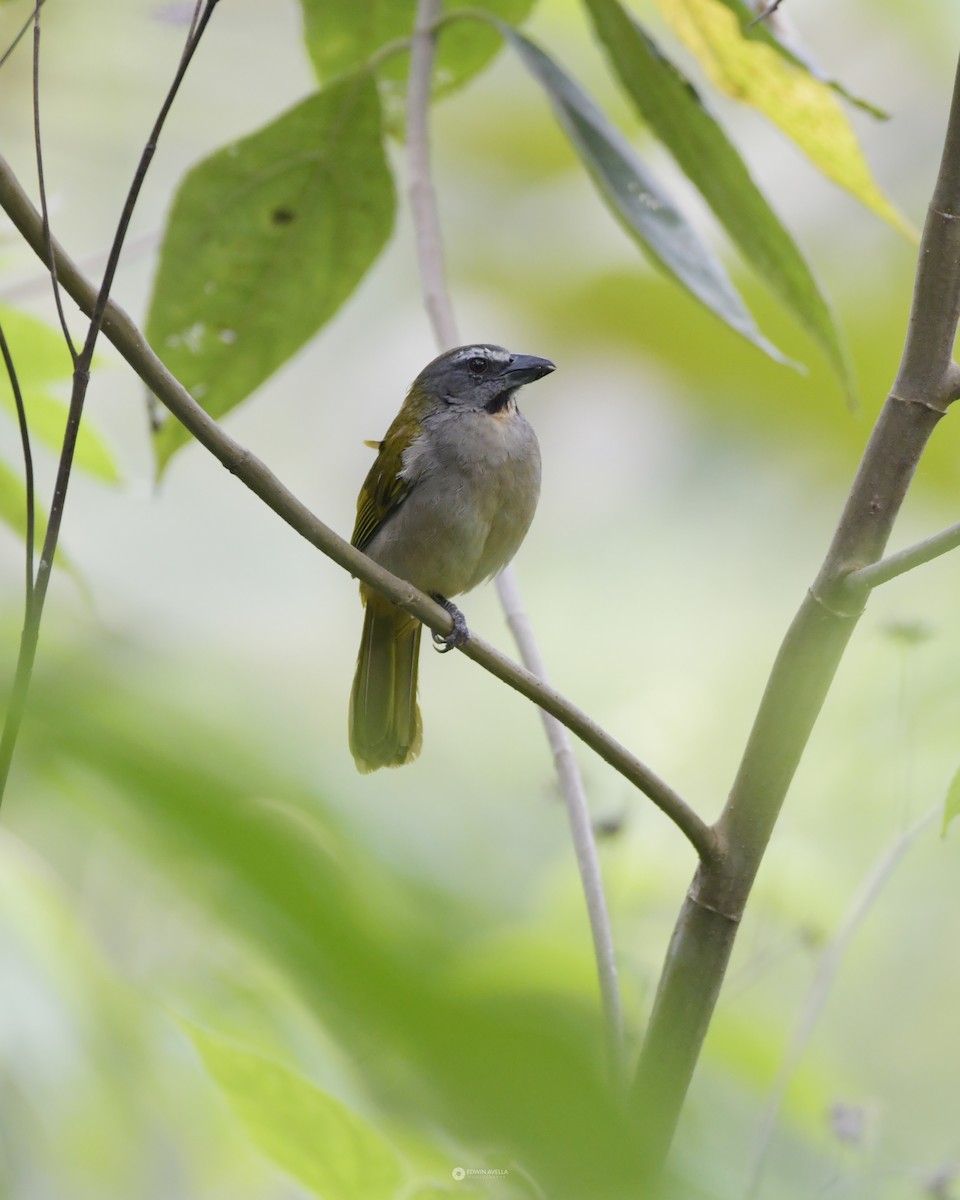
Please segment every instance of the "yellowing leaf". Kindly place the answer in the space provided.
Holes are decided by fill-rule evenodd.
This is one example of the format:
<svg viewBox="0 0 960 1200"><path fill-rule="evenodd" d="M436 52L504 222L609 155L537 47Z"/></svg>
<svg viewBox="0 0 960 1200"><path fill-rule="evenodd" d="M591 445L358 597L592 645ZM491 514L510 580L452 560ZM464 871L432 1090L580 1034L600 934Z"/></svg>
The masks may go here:
<svg viewBox="0 0 960 1200"><path fill-rule="evenodd" d="M676 33L698 59L711 81L723 92L756 108L791 138L821 172L910 239L916 239L916 231L883 195L873 178L855 134L830 86L788 61L770 45L743 36L737 16L723 0L655 0L659 8Z"/></svg>

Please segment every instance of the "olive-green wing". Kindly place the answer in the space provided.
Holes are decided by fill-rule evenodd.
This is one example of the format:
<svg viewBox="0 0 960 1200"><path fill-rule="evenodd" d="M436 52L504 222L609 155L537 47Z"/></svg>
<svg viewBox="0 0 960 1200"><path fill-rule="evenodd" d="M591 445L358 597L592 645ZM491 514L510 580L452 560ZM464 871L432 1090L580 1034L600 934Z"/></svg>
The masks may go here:
<svg viewBox="0 0 960 1200"><path fill-rule="evenodd" d="M406 497L410 489L410 483L401 477L402 463L400 456L385 451L383 447L386 443L381 443L381 449L363 484L358 499L356 521L351 541L354 547L363 550L377 530Z"/></svg>

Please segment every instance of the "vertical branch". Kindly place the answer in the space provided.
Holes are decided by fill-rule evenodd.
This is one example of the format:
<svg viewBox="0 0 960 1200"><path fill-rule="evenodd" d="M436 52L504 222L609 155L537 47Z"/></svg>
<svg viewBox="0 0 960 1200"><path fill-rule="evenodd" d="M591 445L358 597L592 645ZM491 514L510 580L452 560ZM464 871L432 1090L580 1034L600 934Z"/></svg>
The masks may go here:
<svg viewBox="0 0 960 1200"><path fill-rule="evenodd" d="M35 490L32 454L28 421L24 402L14 361L2 327L0 325L0 354L4 362L15 403L21 440L24 469L26 508L25 521L25 622L33 605L35 537Z"/></svg>
<svg viewBox="0 0 960 1200"><path fill-rule="evenodd" d="M76 359L71 396L45 539L21 638L14 679L0 741L0 803L3 797L26 705L38 643L43 610L59 536L95 347L100 333L127 230L164 123L218 0L206 0L206 8L192 30L174 77L143 150L120 216L83 347ZM45 250L51 251L49 229L45 234Z"/></svg>
<svg viewBox="0 0 960 1200"><path fill-rule="evenodd" d="M433 329L435 340L441 351L454 347L459 341L456 322L446 284L443 245L431 166L428 123L431 88L437 36L433 28L441 13L441 0L418 0L411 46L407 104L407 148L409 175L409 196L414 223L417 259L424 302Z"/></svg>
<svg viewBox="0 0 960 1200"><path fill-rule="evenodd" d="M869 595L869 586L853 574L880 558L926 443L951 402L960 396L960 368L951 360L960 312L960 71L958 67L943 156L920 247L912 309L898 376L872 433L826 558L777 655L734 784L715 830L725 853L715 860L702 862L677 922L655 1001L632 1094L647 1170L655 1177L665 1160L730 957L738 923L789 786L843 654Z"/></svg>
<svg viewBox="0 0 960 1200"><path fill-rule="evenodd" d="M599 861L582 778L566 727L540 708L540 715L553 757L565 803L592 935L605 1021L609 1062L618 1080L623 1068L623 1024L614 945ZM521 600L514 573L508 569L497 578L498 592L508 623L525 665L535 675L546 683L546 667Z"/></svg>
<svg viewBox="0 0 960 1200"><path fill-rule="evenodd" d="M423 295L438 347L447 350L458 343L457 327L445 281L443 246L430 162L428 117L437 23L441 14L441 0L418 0L412 44L407 102L407 141L409 172L409 191ZM599 862L582 779L565 726L541 709L542 718L563 793L590 924L604 1016L604 1024L612 1075L618 1080L622 1071L622 1017L614 948ZM498 593L525 667L546 682L545 666L521 599L512 569L509 565L496 580Z"/></svg>

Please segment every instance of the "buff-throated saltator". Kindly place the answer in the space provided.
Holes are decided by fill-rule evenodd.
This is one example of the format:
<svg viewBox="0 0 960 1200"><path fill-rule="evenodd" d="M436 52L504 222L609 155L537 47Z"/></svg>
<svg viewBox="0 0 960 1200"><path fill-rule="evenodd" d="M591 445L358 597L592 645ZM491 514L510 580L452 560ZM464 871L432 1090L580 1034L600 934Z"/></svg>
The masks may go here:
<svg viewBox="0 0 960 1200"><path fill-rule="evenodd" d="M554 364L542 358L512 353L498 346L482 344L459 347L437 357L419 374L386 435L361 490L352 544L396 575L439 600L456 619L453 634L435 640L446 649L466 639L466 624L450 598L468 591L500 572L516 553L532 521L540 490L540 453L535 433L516 405L517 389L554 371ZM360 585L366 614L350 704L350 748L361 773L410 762L421 749L422 729L416 695L421 623L371 588Z"/></svg>

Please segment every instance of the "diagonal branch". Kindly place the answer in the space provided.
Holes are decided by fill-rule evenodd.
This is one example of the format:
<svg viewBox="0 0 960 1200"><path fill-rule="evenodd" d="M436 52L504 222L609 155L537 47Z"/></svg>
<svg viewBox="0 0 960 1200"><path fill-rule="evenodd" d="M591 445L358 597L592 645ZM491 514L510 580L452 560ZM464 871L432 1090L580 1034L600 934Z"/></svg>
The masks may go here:
<svg viewBox="0 0 960 1200"><path fill-rule="evenodd" d="M872 589L892 580L909 571L955 549L960 546L960 523L957 523L912 546L850 573L846 578L849 587Z"/></svg>
<svg viewBox="0 0 960 1200"><path fill-rule="evenodd" d="M312 514L255 455L231 438L194 400L160 360L129 316L112 300L104 308L103 333L151 391L208 451L294 530L348 572L379 591L437 632L448 634L453 626L449 614L424 594L367 558ZM659 777L559 693L473 635L460 651L556 717L641 791L679 827L703 859L712 860L718 853L714 831ZM32 249L42 259L44 242L41 217L6 162L0 156L0 205ZM88 316L95 310L98 293L54 239L52 245L62 288Z"/></svg>

